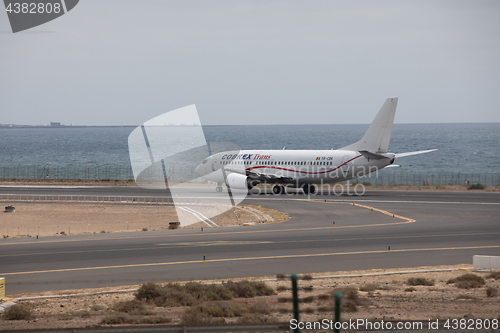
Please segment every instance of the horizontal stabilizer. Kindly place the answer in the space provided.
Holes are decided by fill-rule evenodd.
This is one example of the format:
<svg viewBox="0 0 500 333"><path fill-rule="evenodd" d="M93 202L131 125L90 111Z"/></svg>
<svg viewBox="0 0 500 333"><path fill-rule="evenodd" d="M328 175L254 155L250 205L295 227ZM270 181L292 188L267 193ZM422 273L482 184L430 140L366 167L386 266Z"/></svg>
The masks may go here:
<svg viewBox="0 0 500 333"><path fill-rule="evenodd" d="M391 158L380 154L374 153L364 150L360 150L359 153L361 153L365 158L370 159L389 159Z"/></svg>
<svg viewBox="0 0 500 333"><path fill-rule="evenodd" d="M437 149L430 149L432 150L428 150L418 151L410 152L395 154L395 156L396 158L409 156L421 154L427 153L439 150Z"/></svg>

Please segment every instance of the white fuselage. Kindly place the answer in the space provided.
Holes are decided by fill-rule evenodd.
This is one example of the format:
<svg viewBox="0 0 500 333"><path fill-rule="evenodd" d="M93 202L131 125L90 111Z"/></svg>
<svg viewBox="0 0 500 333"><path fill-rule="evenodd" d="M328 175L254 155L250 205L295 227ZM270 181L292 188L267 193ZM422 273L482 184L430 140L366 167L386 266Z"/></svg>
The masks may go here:
<svg viewBox="0 0 500 333"><path fill-rule="evenodd" d="M370 159L365 157L357 151L341 150L244 150L237 152L224 152L212 155L197 167L197 174L203 174L203 178L215 182L224 183L223 173L217 170L223 168L227 171L235 170L278 177L291 180L286 183L308 184L317 183L333 183L355 178L374 172L391 164L393 160L394 154L384 154L390 158L378 159Z"/></svg>

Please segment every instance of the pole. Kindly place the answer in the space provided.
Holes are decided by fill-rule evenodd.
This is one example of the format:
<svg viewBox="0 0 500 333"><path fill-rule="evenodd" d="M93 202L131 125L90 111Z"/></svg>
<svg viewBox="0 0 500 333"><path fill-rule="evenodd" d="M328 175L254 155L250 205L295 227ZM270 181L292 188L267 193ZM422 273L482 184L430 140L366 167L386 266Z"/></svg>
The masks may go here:
<svg viewBox="0 0 500 333"><path fill-rule="evenodd" d="M336 292L334 296L335 298L335 324L338 322L340 323L340 317L341 303L341 299L342 295L340 292ZM340 331L339 326L335 325L334 329L334 332L337 333Z"/></svg>
<svg viewBox="0 0 500 333"><path fill-rule="evenodd" d="M298 297L297 276L296 273L291 275L292 284L293 304L293 308L294 318L298 324L299 320L299 316ZM295 331L296 333L300 332L299 331L298 327Z"/></svg>

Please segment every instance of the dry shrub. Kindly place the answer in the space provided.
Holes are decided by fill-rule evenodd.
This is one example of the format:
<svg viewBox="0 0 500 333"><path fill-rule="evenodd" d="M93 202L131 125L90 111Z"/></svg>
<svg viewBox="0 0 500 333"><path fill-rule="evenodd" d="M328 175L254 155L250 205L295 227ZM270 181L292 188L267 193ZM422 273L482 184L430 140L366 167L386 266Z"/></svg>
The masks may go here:
<svg viewBox="0 0 500 333"><path fill-rule="evenodd" d="M276 290L279 291L284 291L288 290L288 288L284 286L278 286Z"/></svg>
<svg viewBox="0 0 500 333"><path fill-rule="evenodd" d="M57 316L58 320L64 321L68 321L73 319L74 317L74 315L70 313L64 313Z"/></svg>
<svg viewBox="0 0 500 333"><path fill-rule="evenodd" d="M414 278L409 278L407 281L407 285L414 286L422 285L423 286L434 286L434 280L429 280L425 278L421 277L418 277Z"/></svg>
<svg viewBox="0 0 500 333"><path fill-rule="evenodd" d="M500 271L498 272L492 272L485 277L488 278L494 278L492 279L499 280L500 278Z"/></svg>
<svg viewBox="0 0 500 333"><path fill-rule="evenodd" d="M355 301L349 300L344 304L344 309L348 312L356 312L357 310L357 305Z"/></svg>
<svg viewBox="0 0 500 333"><path fill-rule="evenodd" d="M271 314L272 311L268 304L268 303L263 302L259 302L249 307L249 311L250 313L267 314Z"/></svg>
<svg viewBox="0 0 500 333"><path fill-rule="evenodd" d="M365 301L359 298L358 291L356 288L350 287L344 287L342 288L338 288L334 290L333 291L334 295L337 291L338 292L342 293L342 307L345 311L350 312L356 312L357 310L357 306L360 305L365 305Z"/></svg>
<svg viewBox="0 0 500 333"><path fill-rule="evenodd" d="M17 304L10 307L3 313L3 319L8 320L30 320L32 317L31 309L27 306L22 304Z"/></svg>
<svg viewBox="0 0 500 333"><path fill-rule="evenodd" d="M312 275L308 274L304 275L302 277L303 280L311 280L313 279Z"/></svg>
<svg viewBox="0 0 500 333"><path fill-rule="evenodd" d="M195 282L189 282L183 286L177 283L170 283L162 287L153 283L143 284L135 295L136 299L152 302L157 306L167 307L184 306L193 306L205 301L209 301L228 300L233 298L232 292L224 286L203 284Z"/></svg>
<svg viewBox="0 0 500 333"><path fill-rule="evenodd" d="M135 294L136 299L140 300L149 301L159 297L162 295L162 287L154 283L149 282L151 283L142 284L138 290Z"/></svg>
<svg viewBox="0 0 500 333"><path fill-rule="evenodd" d="M205 284L194 282L189 282L184 285L184 290L195 298L201 301L208 301L229 300L233 298L233 296L226 286L223 285Z"/></svg>
<svg viewBox="0 0 500 333"><path fill-rule="evenodd" d="M284 280L288 277L286 275L282 274L277 274L276 276L277 280Z"/></svg>
<svg viewBox="0 0 500 333"><path fill-rule="evenodd" d="M167 323L171 322L171 319L166 317L160 316L154 316L154 317L134 318L133 321L134 324L158 324Z"/></svg>
<svg viewBox="0 0 500 333"><path fill-rule="evenodd" d="M489 297L494 297L498 296L498 289L497 289L493 287L488 287L486 290L486 295Z"/></svg>
<svg viewBox="0 0 500 333"><path fill-rule="evenodd" d="M389 285L385 285L380 287L377 289L384 290L396 290L397 288L393 286Z"/></svg>
<svg viewBox="0 0 500 333"><path fill-rule="evenodd" d="M110 315L105 317L101 320L101 324L109 325L116 324L120 324L127 323L131 322L131 320L128 316L121 314L113 314L115 315Z"/></svg>
<svg viewBox="0 0 500 333"><path fill-rule="evenodd" d="M186 309L182 317L182 324L204 324L223 323L225 322L224 318L240 317L249 312L248 307L242 304L231 302L213 302L209 303L203 303Z"/></svg>
<svg viewBox="0 0 500 333"><path fill-rule="evenodd" d="M216 301L229 300L235 297L251 298L257 296L266 296L275 294L275 290L262 282L245 281L235 282L229 281L220 285L208 284L204 284L196 282L190 282L183 285L176 283L170 283L162 287L162 286L152 283L147 283L142 285L134 296L139 300L153 303L157 306L167 307L184 306L193 306L208 301Z"/></svg>
<svg viewBox="0 0 500 333"><path fill-rule="evenodd" d="M413 287L408 287L410 288L407 288L403 291L408 292L412 292L417 290Z"/></svg>
<svg viewBox="0 0 500 333"><path fill-rule="evenodd" d="M456 299L468 299L466 300L474 299L474 297L470 295L465 294L461 294L457 296Z"/></svg>
<svg viewBox="0 0 500 333"><path fill-rule="evenodd" d="M202 301L189 293L185 290L180 285L176 284L170 284L165 286L161 295L153 300L156 306L166 307L187 306L192 306L200 303Z"/></svg>
<svg viewBox="0 0 500 333"><path fill-rule="evenodd" d="M312 285L311 286L303 287L302 290L306 292L312 292L314 288Z"/></svg>
<svg viewBox="0 0 500 333"><path fill-rule="evenodd" d="M447 282L448 284L455 283L455 286L462 289L480 288L481 286L485 284L485 282L483 278L474 274L468 273L467 273L455 278L449 279Z"/></svg>
<svg viewBox="0 0 500 333"><path fill-rule="evenodd" d="M362 286L358 289L361 291L368 292L372 292L374 291L379 287L375 284L366 284Z"/></svg>
<svg viewBox="0 0 500 333"><path fill-rule="evenodd" d="M113 306L113 310L127 313L132 314L145 315L149 315L152 313L151 312L147 310L143 302L136 299L132 299L134 300L116 302Z"/></svg>
<svg viewBox="0 0 500 333"><path fill-rule="evenodd" d="M91 313L87 310L83 310L81 311L80 311L76 314L78 315L82 318L89 318L91 317Z"/></svg>
<svg viewBox="0 0 500 333"><path fill-rule="evenodd" d="M247 313L242 316L243 317L238 318L237 323L266 323L277 322L277 319L272 316L267 316L260 314L255 314Z"/></svg>
<svg viewBox="0 0 500 333"><path fill-rule="evenodd" d="M256 296L267 296L275 294L275 290L264 283L264 282L243 280L236 282L229 281L221 285L226 288L232 292L234 297L252 298Z"/></svg>
<svg viewBox="0 0 500 333"><path fill-rule="evenodd" d="M99 311L103 309L104 308L100 305L92 305L90 308L90 310L95 311Z"/></svg>
<svg viewBox="0 0 500 333"><path fill-rule="evenodd" d="M476 183L478 184L472 184L468 185L467 189L470 190L482 190L486 188L486 186L480 183Z"/></svg>

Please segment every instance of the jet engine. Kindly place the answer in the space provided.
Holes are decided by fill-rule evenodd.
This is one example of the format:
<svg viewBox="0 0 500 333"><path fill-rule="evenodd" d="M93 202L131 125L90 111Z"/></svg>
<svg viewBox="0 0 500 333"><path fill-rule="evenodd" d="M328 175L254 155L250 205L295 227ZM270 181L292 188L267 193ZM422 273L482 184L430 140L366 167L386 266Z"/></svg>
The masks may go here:
<svg viewBox="0 0 500 333"><path fill-rule="evenodd" d="M253 186L250 185L250 181L247 176L236 173L231 173L227 175L226 179L226 183L230 188L241 189L251 189Z"/></svg>

